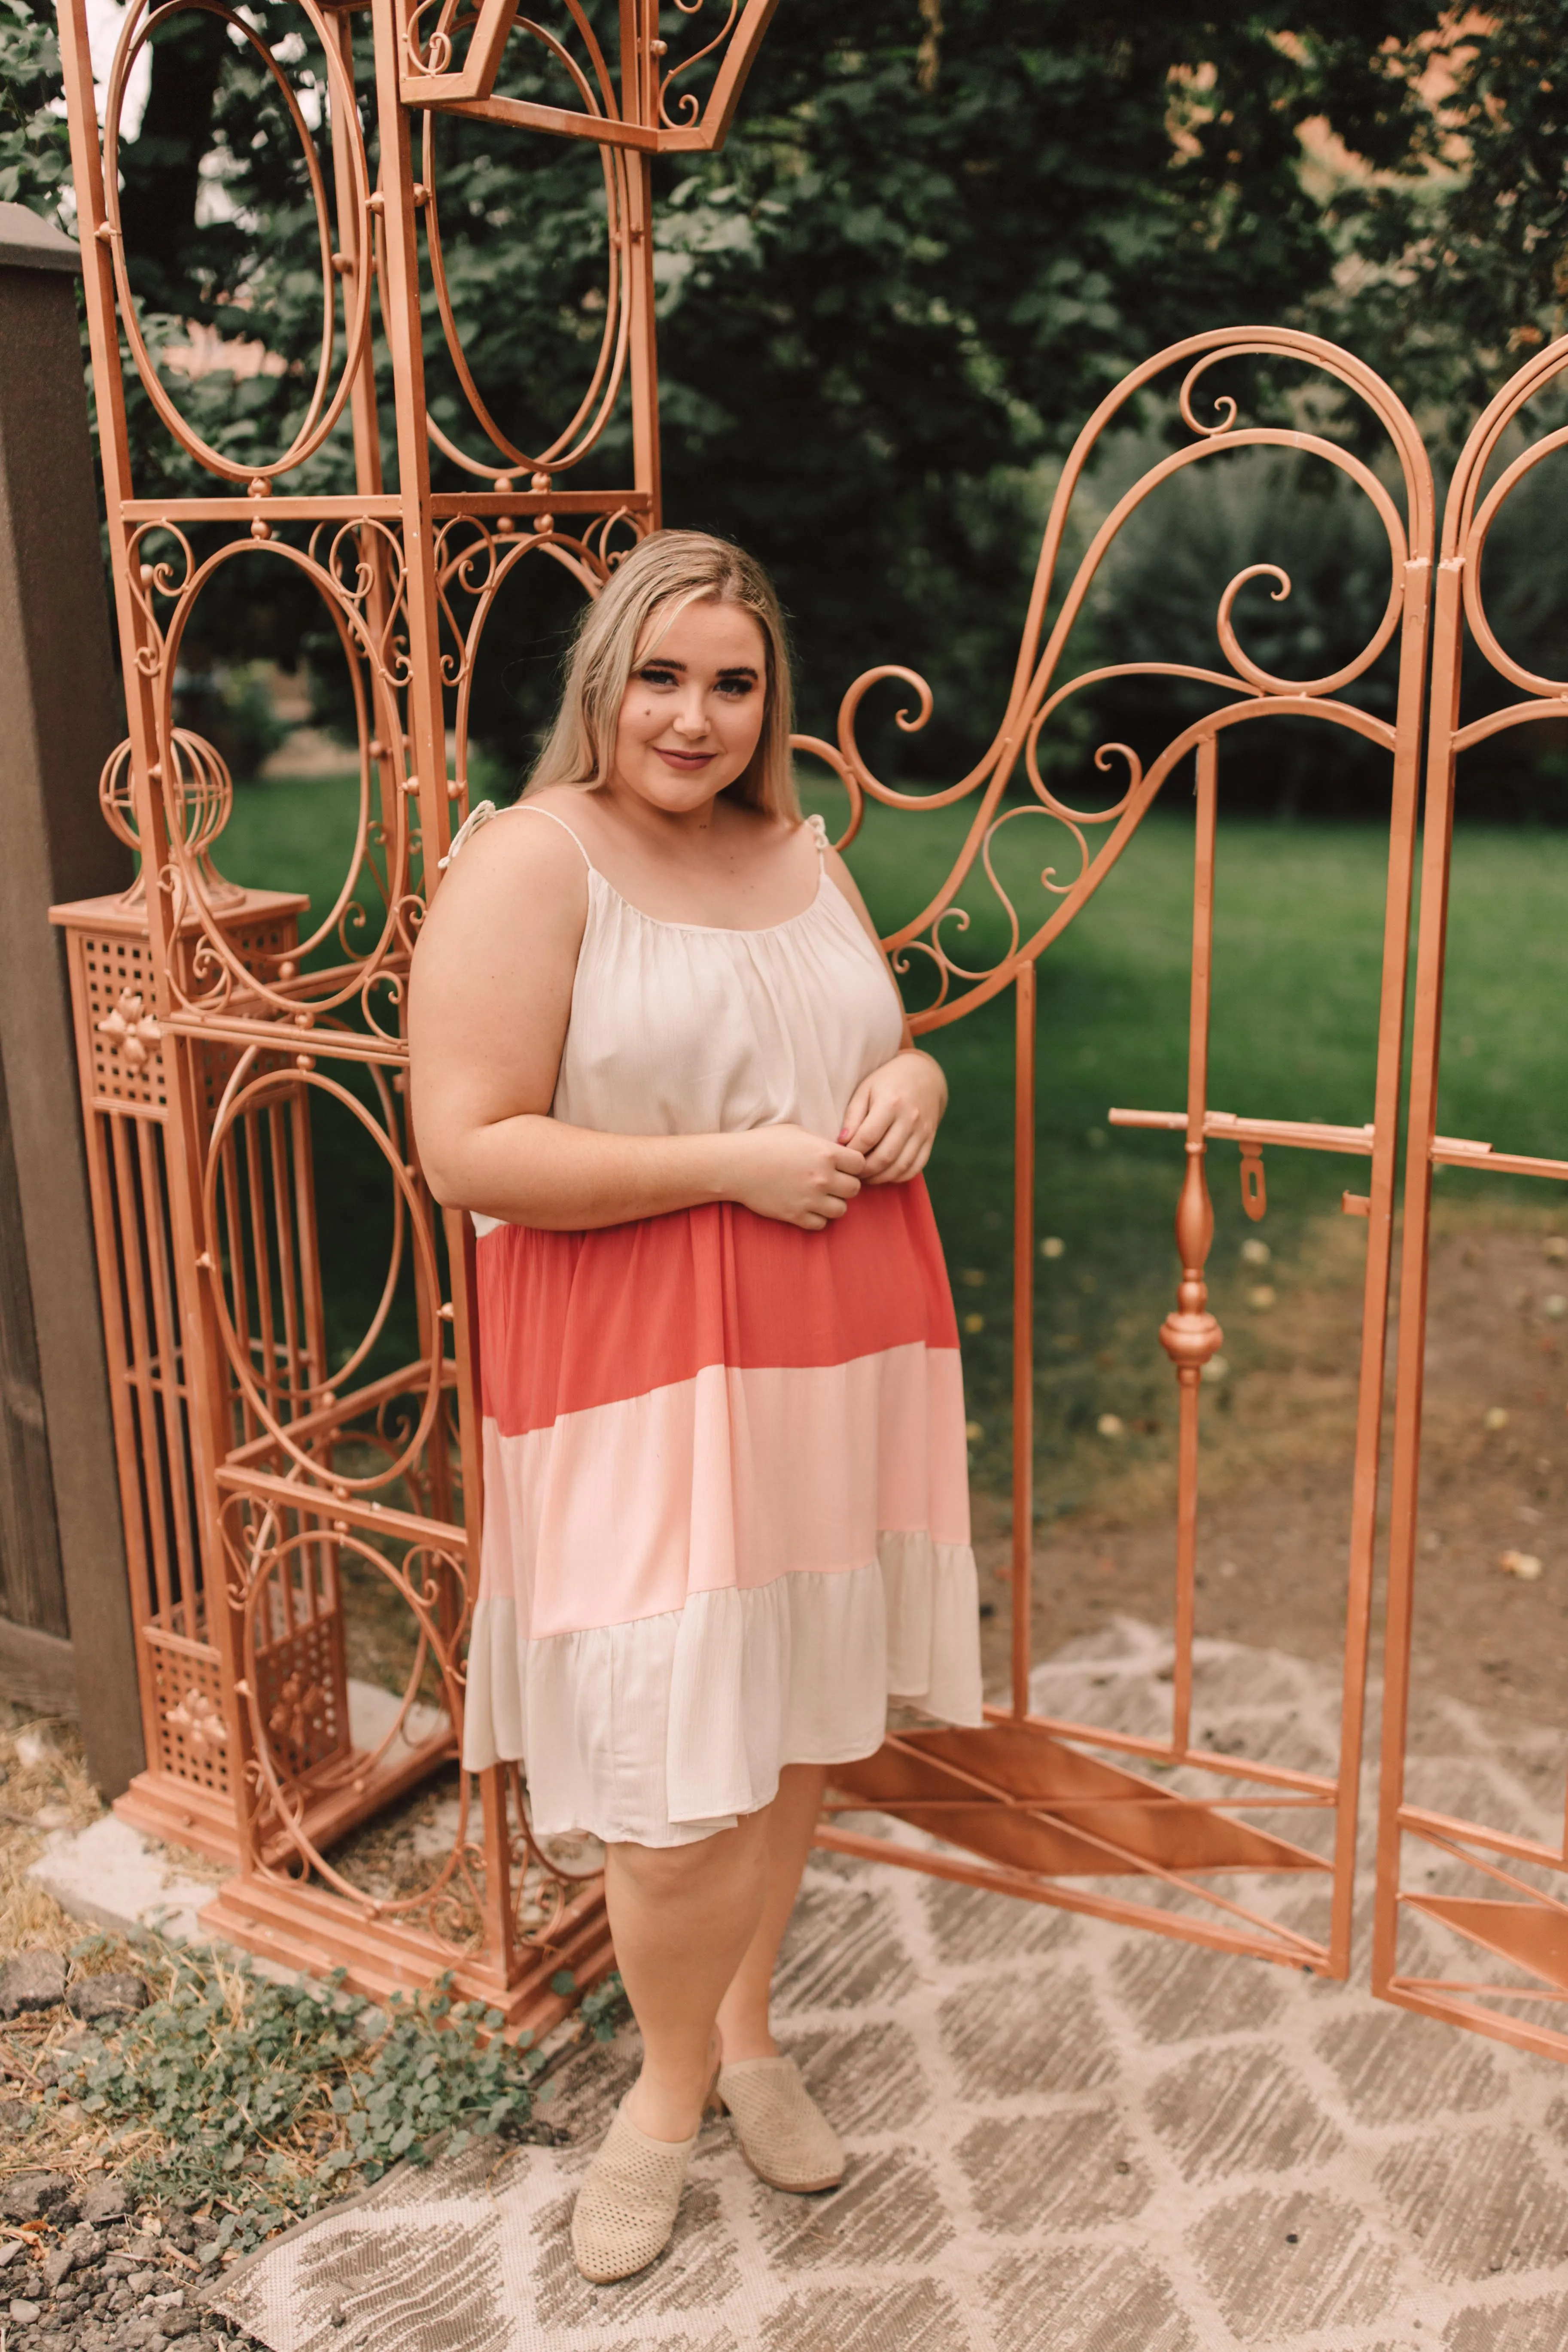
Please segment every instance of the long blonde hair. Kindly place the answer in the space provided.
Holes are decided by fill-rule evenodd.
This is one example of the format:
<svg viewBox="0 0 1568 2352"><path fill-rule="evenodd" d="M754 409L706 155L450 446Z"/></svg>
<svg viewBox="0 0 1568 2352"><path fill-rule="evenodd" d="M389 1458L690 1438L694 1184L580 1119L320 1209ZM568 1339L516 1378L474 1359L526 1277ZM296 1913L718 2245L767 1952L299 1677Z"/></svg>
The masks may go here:
<svg viewBox="0 0 1568 2352"><path fill-rule="evenodd" d="M802 817L789 751L793 702L787 637L777 595L763 568L738 547L705 532L660 530L647 538L626 556L582 615L568 659L561 707L524 792L531 793L552 784L590 789L608 781L623 698L639 657L647 658L660 632L687 604L708 600L737 605L752 614L761 626L765 646L765 700L761 734L750 764L728 789L739 800L777 819L796 824Z"/></svg>

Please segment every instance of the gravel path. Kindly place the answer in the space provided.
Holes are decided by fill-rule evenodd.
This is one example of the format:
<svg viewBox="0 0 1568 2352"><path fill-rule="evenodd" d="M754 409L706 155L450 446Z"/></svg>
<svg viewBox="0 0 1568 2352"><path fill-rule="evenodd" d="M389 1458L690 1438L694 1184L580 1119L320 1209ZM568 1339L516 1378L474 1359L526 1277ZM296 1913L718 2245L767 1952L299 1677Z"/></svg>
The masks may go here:
<svg viewBox="0 0 1568 2352"><path fill-rule="evenodd" d="M207 2276L198 2261L201 2241L214 2227L171 2212L154 2235L144 2223L118 2219L97 2224L81 2217L78 2200L68 2195L48 2200L47 2220L0 2242L0 2321L4 2321L6 2352L157 2352L177 2341L186 2352L218 2352L218 2347L259 2352L250 2337L205 2308L197 2296ZM87 2194L85 2210L123 2200L108 2187ZM52 2181L58 2176L22 2175L18 2180Z"/></svg>

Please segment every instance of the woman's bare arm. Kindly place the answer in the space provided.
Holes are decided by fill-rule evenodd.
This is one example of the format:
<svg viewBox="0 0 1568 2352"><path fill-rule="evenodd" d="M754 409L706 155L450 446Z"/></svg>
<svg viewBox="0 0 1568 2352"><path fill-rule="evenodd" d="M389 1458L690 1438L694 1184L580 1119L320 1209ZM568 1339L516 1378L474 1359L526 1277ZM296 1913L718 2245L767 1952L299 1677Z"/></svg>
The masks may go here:
<svg viewBox="0 0 1568 2352"><path fill-rule="evenodd" d="M550 1117L588 904L583 855L560 827L537 818L501 819L479 828L451 868L426 917L414 959L409 1011L412 1116L425 1177L441 1203L546 1230L586 1230L727 1199L813 1230L841 1215L858 1187L859 1152L786 1126L733 1135L632 1137L573 1128Z"/></svg>
<svg viewBox="0 0 1568 2352"><path fill-rule="evenodd" d="M863 1178L868 1184L904 1182L919 1173L927 1163L949 1097L945 1075L934 1058L915 1045L907 1015L902 1024L903 1049L860 1082L846 1108L839 1139L864 1155ZM841 856L830 850L827 869L880 955L880 941L860 893Z"/></svg>

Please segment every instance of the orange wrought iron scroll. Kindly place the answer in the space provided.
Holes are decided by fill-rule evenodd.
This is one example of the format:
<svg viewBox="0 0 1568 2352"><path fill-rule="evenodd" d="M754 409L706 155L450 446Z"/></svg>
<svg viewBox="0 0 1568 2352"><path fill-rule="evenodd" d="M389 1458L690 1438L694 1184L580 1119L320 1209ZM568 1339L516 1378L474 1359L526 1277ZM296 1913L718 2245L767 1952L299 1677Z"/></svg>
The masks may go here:
<svg viewBox="0 0 1568 2352"><path fill-rule="evenodd" d="M1457 466L1446 505L1436 583L1419 942L1413 1026L1393 1461L1377 1901L1373 1960L1373 1990L1389 2000L1544 2053L1568 2059L1568 2030L1542 2021L1568 1998L1568 1837L1533 1823L1464 1820L1410 1801L1406 1782L1413 1618L1419 1581L1416 1549L1433 1171L1445 1166L1513 1176L1568 1181L1568 1163L1436 1133L1450 864L1459 754L1502 731L1562 722L1568 701L1568 679L1541 677L1510 655L1489 624L1482 583L1489 537L1518 493L1542 488L1538 468L1568 444L1563 426L1528 439L1530 405L1568 380L1568 338L1553 342L1515 374L1477 422ZM1461 674L1467 643L1516 695L1467 721L1462 711Z"/></svg>
<svg viewBox="0 0 1568 2352"><path fill-rule="evenodd" d="M595 141L604 147L658 152L715 149L730 129L743 85L778 0L728 0L724 20L710 37L673 60L658 33L657 0L629 0L622 8L620 90L580 0L567 0L572 31L582 46L579 59L552 30L518 15L518 0L479 0L476 9L463 10L457 0L416 0L403 7L402 97L408 105L438 105L477 118ZM559 108L496 92L507 45L514 28L540 46L570 79L576 104ZM681 16L698 16L705 0L674 0Z"/></svg>
<svg viewBox="0 0 1568 2352"><path fill-rule="evenodd" d="M1366 1671L1399 1088L1434 516L1430 470L1411 418L1378 378L1348 353L1313 337L1268 329L1200 335L1156 355L1110 394L1079 436L1055 493L1007 706L991 746L970 772L944 790L916 796L880 782L861 755L856 730L864 698L882 679L901 681L919 699L898 723L918 729L931 714L931 692L914 672L889 665L861 677L842 704L837 743L802 743L831 767L850 797L849 839L869 798L909 815L973 801L963 851L938 893L887 940L900 970L923 970L932 984L912 1026L933 1032L1010 988L1015 997L1012 1571L1012 1702L981 1730L900 1731L866 1765L835 1769L847 1798L930 1833L921 1843L829 1828L825 1840L839 1848L1341 1977L1348 1970L1361 1731ZM1106 881L1169 779L1191 773L1196 796L1187 1100L1184 1108L1111 1108L1111 1124L1168 1131L1183 1140L1175 1218L1180 1271L1174 1307L1158 1334L1179 1389L1179 1430L1170 1726L1161 1737L1037 1716L1031 1706L1035 1204L1036 964ZM1368 1224L1339 1760L1331 1774L1206 1749L1194 1731L1194 1649L1201 1375L1222 1343L1204 1278L1213 1228L1205 1159L1217 1139L1239 1145L1247 1213L1263 1213L1265 1150L1288 1146L1370 1161L1370 1194L1345 1199ZM1375 1082L1364 1127L1237 1116L1210 1108L1207 1080L1215 868L1225 744L1234 730L1284 718L1308 719L1377 744L1391 762L1392 793ZM1103 560L1129 520L1165 481L1250 447L1289 451L1333 469L1365 496L1387 538L1388 593L1377 626L1354 657L1330 675L1300 680L1269 675L1243 648L1235 609L1240 591L1259 577L1288 595L1289 579L1276 564L1250 564L1224 587L1215 626L1226 669L1145 661L1065 672L1068 641ZM1041 738L1074 697L1110 681L1176 677L1212 691L1213 704L1145 765L1127 745L1104 743L1094 764L1126 779L1113 805L1090 811L1064 803L1041 772ZM1175 373L1185 439L1116 500L1061 589L1057 572L1089 461L1129 404ZM1216 369L1250 361L1304 369L1307 382L1356 403L1383 436L1376 465L1319 432L1241 424L1236 397L1225 393L1203 422L1196 404ZM1044 829L1076 859L1069 879L1045 865L1039 917L1026 920L1005 887L993 856L1000 835L1024 824ZM977 862L1005 919L1009 945L993 964L973 969L954 950L967 919L956 898ZM1331 1890L1324 1934L1264 1915L1249 1890L1277 1874L1299 1892L1303 1874ZM1358 685L1389 649L1398 673L1393 723L1354 700ZM1302 1841L1323 1816L1332 1831L1314 1847ZM1214 1882L1247 1879L1247 1899ZM1148 1901L1114 1884L1142 1880Z"/></svg>
<svg viewBox="0 0 1568 2352"><path fill-rule="evenodd" d="M721 139L773 5L676 0L680 38L661 38L655 0L623 0L613 60L577 0L562 0L553 26L517 17L515 1L372 0L367 49L359 9L300 0L283 44L226 5L215 10L259 65L294 135L317 229L321 328L285 446L270 453L203 436L159 362L131 281L121 220L119 140L128 86L147 45L196 0L131 0L108 76L100 132L84 0L65 0L60 26L130 736L102 779L106 819L142 851L142 877L126 897L55 909L68 940L149 1760L120 1809L144 1829L235 1863L207 1924L277 1960L346 1969L371 1994L453 1971L459 1992L499 2007L511 2027L547 2023L611 1958L595 1853L538 1849L516 1772L457 1770L480 1497L468 1221L437 1212L421 1179L405 1108L405 980L426 898L467 801L470 697L497 599L522 565L545 561L589 594L660 513L649 171L652 153ZM533 446L507 432L480 394L447 281L440 215L436 117L455 108L527 135L592 141L604 172L604 319L573 414ZM243 887L218 873L233 788L216 747L175 720L175 668L233 566L311 590L342 656L357 740L351 849L327 897ZM378 1173L388 1236L385 1279L367 1328L342 1345L317 1228L314 1153L331 1121ZM204 490L149 496L132 477L125 398L132 380ZM579 488L584 463L629 405L631 480ZM505 96L509 41L555 77L559 105ZM454 373L467 417L448 429L428 415L424 370L435 355ZM322 494L311 459L352 449L353 489ZM367 1855L365 1826L423 1790L415 1810Z"/></svg>

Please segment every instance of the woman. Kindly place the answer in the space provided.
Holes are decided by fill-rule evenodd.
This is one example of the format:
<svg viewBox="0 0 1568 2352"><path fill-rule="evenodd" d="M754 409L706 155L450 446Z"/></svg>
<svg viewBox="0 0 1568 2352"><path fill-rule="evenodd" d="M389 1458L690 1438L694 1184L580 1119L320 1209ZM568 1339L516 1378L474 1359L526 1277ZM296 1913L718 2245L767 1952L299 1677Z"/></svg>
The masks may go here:
<svg viewBox="0 0 1568 2352"><path fill-rule="evenodd" d="M643 2269L668 2242L703 2110L717 2096L763 2179L798 2193L836 2184L843 2150L769 2031L769 1986L831 1767L879 1747L889 1693L953 1722L980 1720L977 1619L955 1321L921 1171L947 1100L939 1066L914 1047L868 915L818 820L802 823L789 764L790 686L782 616L766 575L734 547L699 533L658 532L637 547L583 616L555 727L511 824L477 809L423 927L410 1010L415 1130L436 1198L476 1223L485 1444L484 1551L468 1664L464 1763L524 1760L536 1832L591 1832L606 1844L605 1891L619 1967L643 2038L643 2066L578 2194L572 2231L579 2268L601 2284Z"/></svg>

